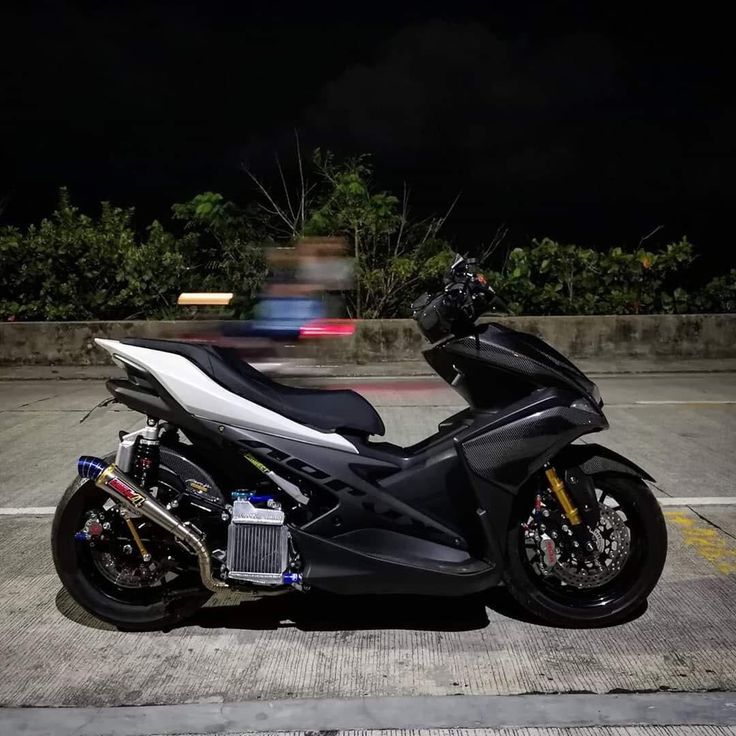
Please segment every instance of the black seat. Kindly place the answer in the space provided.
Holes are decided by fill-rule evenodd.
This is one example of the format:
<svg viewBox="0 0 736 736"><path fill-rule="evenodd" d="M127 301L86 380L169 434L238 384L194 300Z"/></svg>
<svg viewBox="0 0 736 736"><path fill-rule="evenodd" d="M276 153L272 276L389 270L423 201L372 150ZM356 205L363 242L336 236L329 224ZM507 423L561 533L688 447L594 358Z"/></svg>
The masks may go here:
<svg viewBox="0 0 736 736"><path fill-rule="evenodd" d="M124 344L178 354L188 359L219 384L231 392L300 423L322 430L371 435L382 435L386 432L383 421L371 404L359 394L350 390L326 390L291 387L278 383L240 359L235 349L167 340L128 338L120 341Z"/></svg>

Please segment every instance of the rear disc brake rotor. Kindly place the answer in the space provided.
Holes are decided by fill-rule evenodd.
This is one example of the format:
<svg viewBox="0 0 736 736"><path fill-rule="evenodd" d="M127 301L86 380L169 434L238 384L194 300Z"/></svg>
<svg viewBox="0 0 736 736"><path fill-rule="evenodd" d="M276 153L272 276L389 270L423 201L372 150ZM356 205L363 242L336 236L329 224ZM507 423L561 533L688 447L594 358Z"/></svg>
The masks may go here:
<svg viewBox="0 0 736 736"><path fill-rule="evenodd" d="M155 562L144 563L141 559L138 563L133 559L122 559L119 554L114 554L108 551L102 551L92 550L92 558L95 566L100 572L105 577L116 585L126 588L133 588L150 587L160 583L166 572Z"/></svg>

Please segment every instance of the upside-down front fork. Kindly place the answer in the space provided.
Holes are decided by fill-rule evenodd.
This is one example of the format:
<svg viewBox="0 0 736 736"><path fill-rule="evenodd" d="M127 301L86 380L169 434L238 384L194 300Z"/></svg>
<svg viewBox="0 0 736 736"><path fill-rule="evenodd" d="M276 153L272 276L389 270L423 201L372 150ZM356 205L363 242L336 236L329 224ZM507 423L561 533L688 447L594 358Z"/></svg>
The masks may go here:
<svg viewBox="0 0 736 736"><path fill-rule="evenodd" d="M568 494L564 483L558 475L554 467L549 466L544 470L551 490L569 521L572 526L577 526L581 524L582 520L579 511Z"/></svg>
<svg viewBox="0 0 736 736"><path fill-rule="evenodd" d="M551 490L568 520L572 529L572 533L587 552L592 552L595 548L592 542L590 533L583 521L579 510L568 493L564 483L553 466L548 465L545 469L545 474Z"/></svg>

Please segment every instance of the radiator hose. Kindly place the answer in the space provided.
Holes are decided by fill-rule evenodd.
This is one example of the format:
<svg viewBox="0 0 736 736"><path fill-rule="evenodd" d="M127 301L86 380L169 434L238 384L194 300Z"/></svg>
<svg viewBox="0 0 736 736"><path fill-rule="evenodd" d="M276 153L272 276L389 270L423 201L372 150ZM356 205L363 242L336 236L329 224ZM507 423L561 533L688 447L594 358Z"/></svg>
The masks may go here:
<svg viewBox="0 0 736 736"><path fill-rule="evenodd" d="M78 461L78 473L83 478L92 480L99 488L131 510L141 515L170 533L184 544L198 559L200 573L203 585L212 592L218 592L231 587L226 583L213 577L210 553L202 538L174 515L114 464L109 464L99 458L88 456L81 456Z"/></svg>

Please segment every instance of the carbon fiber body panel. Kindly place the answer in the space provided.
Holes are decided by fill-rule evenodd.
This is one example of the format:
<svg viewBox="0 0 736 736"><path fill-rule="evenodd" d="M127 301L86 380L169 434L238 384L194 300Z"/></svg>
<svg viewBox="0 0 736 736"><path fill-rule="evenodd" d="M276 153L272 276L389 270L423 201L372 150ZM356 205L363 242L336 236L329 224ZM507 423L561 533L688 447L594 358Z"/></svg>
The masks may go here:
<svg viewBox="0 0 736 736"><path fill-rule="evenodd" d="M478 327L475 334L443 341L425 349L424 357L434 370L456 390L473 408L490 408L508 405L527 396L536 389L554 387L574 392L599 405L598 388L585 375L560 353L536 336L512 330L492 322Z"/></svg>
<svg viewBox="0 0 736 736"><path fill-rule="evenodd" d="M571 406L576 397L568 392L551 389L540 393L538 400L513 407L489 425L458 441L467 464L471 472L514 494L533 473L540 469L563 448L582 435L604 429L608 426L604 416L599 412L583 410Z"/></svg>

